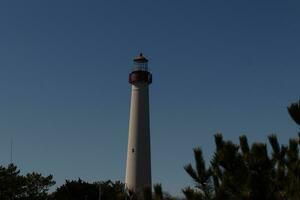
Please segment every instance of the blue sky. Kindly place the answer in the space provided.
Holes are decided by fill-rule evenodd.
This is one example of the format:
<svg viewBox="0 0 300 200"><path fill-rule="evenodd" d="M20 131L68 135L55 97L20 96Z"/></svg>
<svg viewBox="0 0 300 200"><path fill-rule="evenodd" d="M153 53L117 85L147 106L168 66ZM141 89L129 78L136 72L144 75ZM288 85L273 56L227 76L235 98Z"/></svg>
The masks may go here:
<svg viewBox="0 0 300 200"><path fill-rule="evenodd" d="M79 177L88 181L107 180L124 180L127 142L130 95L130 86L127 81L133 57L142 51L149 58L153 79L150 92L151 110L152 164L153 182L161 182L166 190L174 194L180 194L180 189L193 183L182 168L187 163L193 161L192 148L198 146L202 147L206 160L210 158L214 149L213 136L216 132L222 132L225 138L237 141L239 135L246 134L250 141L266 141L267 135L275 132L283 143L287 143L288 139L296 136L297 127L288 116L286 109L288 104L299 99L300 71L300 1L143 1L77 1L73 0L35 1L0 1L0 164L5 165L10 161L10 137L14 142L14 161L24 173L35 170L47 174L52 173L59 186L66 179L75 179Z"/></svg>

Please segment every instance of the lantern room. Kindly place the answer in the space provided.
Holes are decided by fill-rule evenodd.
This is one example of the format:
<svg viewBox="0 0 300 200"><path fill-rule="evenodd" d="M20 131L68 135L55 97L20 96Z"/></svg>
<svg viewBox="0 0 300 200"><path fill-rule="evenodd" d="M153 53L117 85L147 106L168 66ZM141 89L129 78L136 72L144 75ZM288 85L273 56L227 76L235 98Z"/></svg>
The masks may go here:
<svg viewBox="0 0 300 200"><path fill-rule="evenodd" d="M151 84L152 82L152 75L148 70L148 59L145 58L141 52L137 57L134 58L133 62L133 66L132 71L129 75L129 83L132 84L142 83Z"/></svg>

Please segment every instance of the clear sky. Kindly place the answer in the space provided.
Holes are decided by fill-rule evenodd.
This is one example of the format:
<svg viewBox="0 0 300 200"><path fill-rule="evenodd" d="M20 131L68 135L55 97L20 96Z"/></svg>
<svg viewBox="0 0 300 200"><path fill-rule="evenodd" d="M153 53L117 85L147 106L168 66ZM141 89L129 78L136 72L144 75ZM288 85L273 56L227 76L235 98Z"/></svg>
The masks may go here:
<svg viewBox="0 0 300 200"><path fill-rule="evenodd" d="M153 74L153 83L150 88L151 114L151 138L153 183L161 182L166 190L179 195L181 188L193 183L182 168L187 163L193 161L192 148L198 146L202 147L207 161L211 157L214 147L213 135L217 132L222 132L225 138L237 141L239 135L246 134L250 141L267 141L267 135L275 132L283 143L287 143L288 138L295 137L298 129L287 114L286 106L300 98L300 5L299 1L252 1L184 1L180 0L150 1L88 1L62 0L10 1L0 1L0 164L5 165L10 161L10 137L14 140L13 160L24 173L35 170L47 174L52 173L59 186L66 179L75 179L80 178L90 181L113 179L124 181L127 144L130 97L130 86L128 82L128 75L133 57L142 51L150 61L149 65Z"/></svg>

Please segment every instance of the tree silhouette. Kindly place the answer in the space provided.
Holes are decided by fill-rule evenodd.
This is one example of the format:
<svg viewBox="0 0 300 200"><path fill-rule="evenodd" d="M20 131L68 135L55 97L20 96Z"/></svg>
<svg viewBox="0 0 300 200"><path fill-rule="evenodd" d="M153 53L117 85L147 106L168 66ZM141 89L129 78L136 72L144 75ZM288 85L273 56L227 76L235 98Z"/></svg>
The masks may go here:
<svg viewBox="0 0 300 200"><path fill-rule="evenodd" d="M84 181L80 179L71 181L67 180L64 185L63 185L56 189L56 190L53 194L53 199L58 200L80 200L84 199L89 200L100 200L98 199L105 200L125 200L126 194L124 188L124 184L118 181L114 182L110 181L89 183Z"/></svg>
<svg viewBox="0 0 300 200"><path fill-rule="evenodd" d="M288 111L293 120L299 125L300 125L300 100L297 102L293 103L288 107Z"/></svg>
<svg viewBox="0 0 300 200"><path fill-rule="evenodd" d="M195 187L199 190L199 193L197 193L197 198L204 199L211 199L212 194L211 175L211 170L205 168L205 162L202 155L202 150L199 148L195 148L194 151L193 149L194 153L195 165L196 165L195 170L191 164L187 164L184 168L187 173L191 176L195 183ZM191 196L194 198L195 195L193 190L190 189L192 188L187 188L182 191L189 196Z"/></svg>
<svg viewBox="0 0 300 200"><path fill-rule="evenodd" d="M266 144L262 143L253 143L250 148L246 136L240 136L239 146L230 141L224 141L221 134L217 134L215 137L216 150L208 168L206 167L203 158L201 148L194 148L195 168L190 163L184 167L186 171L195 183L194 188L188 187L182 190L187 200L222 200L251 200L255 199L270 200L293 200L300 199L300 171L299 148L299 139L291 139L287 146L280 146L277 138L274 134L269 136L269 142L272 150L271 155L268 153Z"/></svg>
<svg viewBox="0 0 300 200"><path fill-rule="evenodd" d="M20 170L18 170L16 166L11 164L6 168L0 165L0 199L3 200L44 200L48 199L48 194L47 192L51 186L55 183L52 179L53 179L52 175L45 177L38 173L32 172L34 173L29 173L25 176L20 175Z"/></svg>
<svg viewBox="0 0 300 200"><path fill-rule="evenodd" d="M300 200L300 157L299 153L300 137L300 132L297 139L290 139L288 145L280 145L276 136L271 134L268 138L271 149L271 154L269 154L265 143L253 143L250 148L247 137L243 135L239 139L239 145L232 142L223 140L222 134L215 134L215 140L216 149L208 168L206 167L200 148L194 148L195 168L190 163L183 168L195 182L194 188L188 187L182 190L187 200L228 200L261 200ZM300 126L300 102L293 103L288 107L288 111L293 120Z"/></svg>

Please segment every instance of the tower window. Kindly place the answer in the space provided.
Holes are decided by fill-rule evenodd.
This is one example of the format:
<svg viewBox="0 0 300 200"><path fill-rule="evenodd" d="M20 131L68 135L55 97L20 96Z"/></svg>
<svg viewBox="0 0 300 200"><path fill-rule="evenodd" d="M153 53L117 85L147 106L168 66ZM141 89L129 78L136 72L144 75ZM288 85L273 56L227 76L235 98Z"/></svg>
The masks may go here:
<svg viewBox="0 0 300 200"><path fill-rule="evenodd" d="M132 148L132 152L133 154L135 150L133 149L135 148Z"/></svg>

